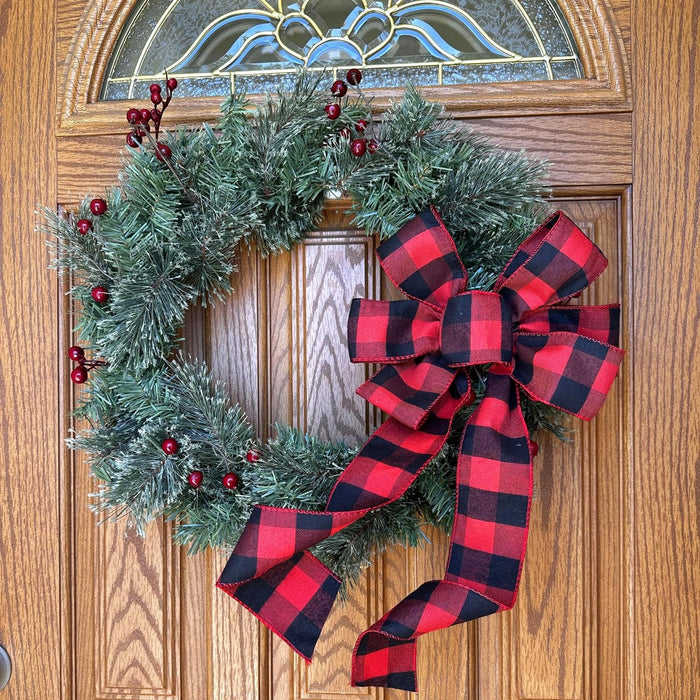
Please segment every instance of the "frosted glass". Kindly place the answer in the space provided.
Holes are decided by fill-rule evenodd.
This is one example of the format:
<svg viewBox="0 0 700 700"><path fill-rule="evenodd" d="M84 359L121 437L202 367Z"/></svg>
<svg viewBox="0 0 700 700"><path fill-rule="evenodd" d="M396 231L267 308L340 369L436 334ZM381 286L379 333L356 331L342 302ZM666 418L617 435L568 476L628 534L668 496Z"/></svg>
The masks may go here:
<svg viewBox="0 0 700 700"><path fill-rule="evenodd" d="M277 89L296 68L329 69L342 75L348 67L362 66L367 87L396 87L410 83L420 86L523 80L564 80L583 77L579 55L562 12L554 0L457 0L449 3L442 0L305 0L295 3L280 0L143 0L134 7L119 37L103 82L100 99L146 99L150 82L162 79L166 70L181 83L175 97L228 94L234 84L253 94Z"/></svg>
<svg viewBox="0 0 700 700"><path fill-rule="evenodd" d="M555 80L565 80L582 78L583 74L581 69L580 62L573 60L563 60L561 61L552 62L551 66L553 74Z"/></svg>

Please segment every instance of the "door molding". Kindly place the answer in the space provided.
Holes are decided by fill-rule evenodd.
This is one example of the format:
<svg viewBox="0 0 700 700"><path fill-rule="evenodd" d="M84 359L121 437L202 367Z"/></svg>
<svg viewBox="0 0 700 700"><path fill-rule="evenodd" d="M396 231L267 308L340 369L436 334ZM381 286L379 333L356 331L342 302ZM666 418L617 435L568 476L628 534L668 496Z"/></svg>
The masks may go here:
<svg viewBox="0 0 700 700"><path fill-rule="evenodd" d="M612 8L596 0L558 0L579 48L586 78L566 81L535 81L470 85L466 91L463 86L422 88L422 92L429 99L442 102L453 115L461 118L631 111L630 73L622 32ZM111 54L121 29L138 0L92 0L85 5L85 0L67 0L74 8L74 14L80 14L77 27L62 27L61 40L66 42L67 54L60 90L57 128L59 136L114 133L115 128L124 129L115 115L124 112L127 101L98 102L99 89ZM199 123L218 117L221 97L209 97L175 101L169 115L181 124ZM381 111L402 94L402 89L368 90L373 94L375 108Z"/></svg>

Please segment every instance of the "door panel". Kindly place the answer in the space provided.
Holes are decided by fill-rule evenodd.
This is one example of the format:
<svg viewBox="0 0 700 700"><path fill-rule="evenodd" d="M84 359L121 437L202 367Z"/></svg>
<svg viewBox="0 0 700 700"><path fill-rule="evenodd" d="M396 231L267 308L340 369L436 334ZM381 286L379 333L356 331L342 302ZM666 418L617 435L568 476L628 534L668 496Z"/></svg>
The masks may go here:
<svg viewBox="0 0 700 700"><path fill-rule="evenodd" d="M544 438L537 460L530 540L519 602L512 612L422 638L418 649L422 698L562 699L624 697L624 676L616 671L629 663L623 646L626 606L625 560L626 462L618 436L623 423L623 377L592 425L574 425L571 445ZM122 536L121 524L96 527L94 563L84 599L96 599L94 626L98 630L95 662L100 670L97 697L198 697L205 685L211 698L400 698L405 693L349 687L350 656L358 633L421 582L442 575L447 555L447 537L431 531L432 544L409 553L399 548L380 558L345 603L333 610L310 667L297 659L284 643L260 630L253 617L212 587L224 559L220 556L177 557L168 541L168 527L155 524L146 540ZM204 313L193 313L186 334L192 349L207 358L215 375L227 382L232 398L242 404L263 434L274 421L287 422L325 438L356 442L376 425L377 417L354 393L368 369L348 362L345 340L346 313L352 296L379 295L381 279L373 258L374 240L351 228L343 206L328 205L323 228L289 253L264 260L254 254L244 254L234 279L238 292L230 301ZM620 299L627 213L625 192L587 194L584 190L555 200L609 256L610 267L583 299L583 303L607 303ZM192 655L206 669L183 675L178 687L178 662L193 670ZM78 554L78 571L90 572L90 562L81 562L82 547ZM616 659L613 669L597 659ZM76 492L76 509L86 495Z"/></svg>
<svg viewBox="0 0 700 700"><path fill-rule="evenodd" d="M588 698L628 698L625 675L619 672L630 663L626 634L630 612L628 598L629 528L626 516L630 511L628 463L624 443L618 438L625 423L625 364L599 415L590 424L574 419L571 445L550 438L540 441L540 452L534 463L534 494L528 547L518 602L512 611L478 621L478 648L480 668L494 671L480 674L479 697L520 700L570 700ZM625 297L622 272L626 262L627 197L624 191L603 196L555 197L555 205L563 209L605 253L610 262L609 267L583 295L582 304L606 304ZM623 327L623 347L627 336Z"/></svg>

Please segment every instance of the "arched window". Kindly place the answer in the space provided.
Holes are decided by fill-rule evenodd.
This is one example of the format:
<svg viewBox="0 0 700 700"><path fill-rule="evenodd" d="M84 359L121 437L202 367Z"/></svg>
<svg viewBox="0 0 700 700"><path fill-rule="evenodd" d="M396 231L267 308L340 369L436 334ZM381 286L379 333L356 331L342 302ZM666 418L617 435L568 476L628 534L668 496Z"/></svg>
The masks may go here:
<svg viewBox="0 0 700 700"><path fill-rule="evenodd" d="M350 66L361 66L364 74L363 86L373 87L453 85L475 83L573 79L583 77L581 59L566 20L555 0L374 0L300 0L294 3L281 0L141 0L134 8L117 41L102 84L100 99L110 100L148 97L148 85L167 71L179 80L178 96L226 95L235 87L253 94L275 89L302 66L342 74Z"/></svg>

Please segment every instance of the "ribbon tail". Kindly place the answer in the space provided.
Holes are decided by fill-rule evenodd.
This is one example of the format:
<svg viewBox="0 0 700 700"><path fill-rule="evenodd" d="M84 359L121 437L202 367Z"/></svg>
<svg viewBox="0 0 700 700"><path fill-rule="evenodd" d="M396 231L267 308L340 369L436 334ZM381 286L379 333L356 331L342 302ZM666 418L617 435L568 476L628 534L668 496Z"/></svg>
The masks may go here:
<svg viewBox="0 0 700 700"><path fill-rule="evenodd" d="M417 692L416 663L416 639L422 634L478 618L499 611L500 606L466 587L446 580L425 582L359 637L353 653L352 672L352 686L377 686Z"/></svg>
<svg viewBox="0 0 700 700"><path fill-rule="evenodd" d="M263 576L240 582L230 580L233 575L227 564L216 586L238 601L307 661L311 660L319 636L334 603L341 584L340 579L308 551L304 551L266 571Z"/></svg>
<svg viewBox="0 0 700 700"><path fill-rule="evenodd" d="M532 463L528 432L520 406L517 387L511 377L491 370L488 375L486 392L482 402L469 419L463 436L458 465L458 497L446 579L465 586L495 602L503 609L511 608L515 602L526 548L532 492Z"/></svg>
<svg viewBox="0 0 700 700"><path fill-rule="evenodd" d="M362 518L369 510L391 503L405 493L420 472L439 451L448 436L454 414L471 396L465 375L458 375L451 387L438 402L420 430L415 430L391 418L381 425L337 480L324 511L312 512L265 506L256 506L216 586L247 608L305 659L310 660L316 644L339 589L341 580L307 549Z"/></svg>
<svg viewBox="0 0 700 700"><path fill-rule="evenodd" d="M445 580L427 582L414 591L359 637L353 657L353 685L391 687L415 692L417 688L415 668L416 640L420 635L510 608L515 602L525 552L532 490L532 466L527 429L520 408L516 385L509 376L492 371L489 375L485 398L468 421L463 435L457 474L457 505Z"/></svg>
<svg viewBox="0 0 700 700"><path fill-rule="evenodd" d="M333 605L341 584L340 579L307 549L332 535L364 515L364 511L340 513L308 512L291 509L255 506L247 524L216 585L244 606L304 658L310 660L319 636Z"/></svg>

